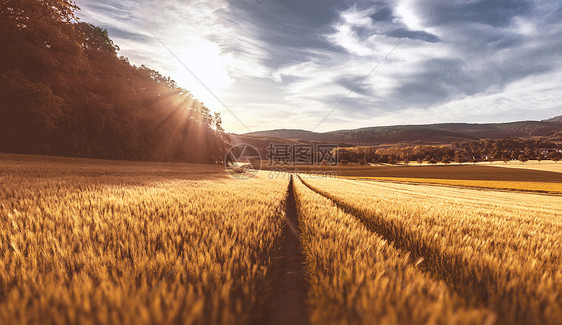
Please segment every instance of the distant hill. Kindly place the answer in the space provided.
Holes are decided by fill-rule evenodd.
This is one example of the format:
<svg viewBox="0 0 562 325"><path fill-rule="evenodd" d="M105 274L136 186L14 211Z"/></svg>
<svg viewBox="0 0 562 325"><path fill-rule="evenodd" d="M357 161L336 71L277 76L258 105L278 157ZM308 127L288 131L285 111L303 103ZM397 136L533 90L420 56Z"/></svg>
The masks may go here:
<svg viewBox="0 0 562 325"><path fill-rule="evenodd" d="M549 122L555 122L562 123L562 115L559 115L561 116L558 116L545 120L542 121Z"/></svg>
<svg viewBox="0 0 562 325"><path fill-rule="evenodd" d="M268 152L268 148L270 144L289 144L293 145L306 143L307 144L311 144L320 142L321 141L307 140L294 139L288 138L284 138L280 136L266 136L244 135L240 135L230 134L229 136L233 145L239 145L244 144L251 145L259 151L262 156L262 158L266 159ZM350 147L354 144L349 143L334 142L340 147ZM301 131L304 132L310 132L308 131ZM278 135L282 135L281 133Z"/></svg>
<svg viewBox="0 0 562 325"><path fill-rule="evenodd" d="M320 133L302 130L284 129L246 133L244 136L261 138L270 137L299 141L311 141L341 143L348 143L356 145L370 145L393 144L402 143L437 144L450 143L454 141L461 141L483 139L498 139L510 137L526 138L537 137L544 137L548 138L557 137L562 131L562 115L548 120L540 121L527 121L504 123L481 124L463 123L449 123L422 125L404 125L372 127L348 130L342 130Z"/></svg>

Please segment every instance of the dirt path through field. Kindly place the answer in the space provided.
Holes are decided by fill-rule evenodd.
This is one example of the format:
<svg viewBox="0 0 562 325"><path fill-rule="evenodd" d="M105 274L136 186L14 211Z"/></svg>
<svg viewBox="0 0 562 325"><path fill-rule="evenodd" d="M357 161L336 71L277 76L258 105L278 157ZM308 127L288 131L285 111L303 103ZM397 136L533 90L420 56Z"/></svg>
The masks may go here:
<svg viewBox="0 0 562 325"><path fill-rule="evenodd" d="M293 181L292 177L289 183L288 192L286 214L286 224L283 231L282 257L279 263L278 272L278 280L274 283L271 309L267 323L270 324L287 324L294 325L309 324L306 309L306 287L304 261L304 257L301 249L300 234L293 188Z"/></svg>

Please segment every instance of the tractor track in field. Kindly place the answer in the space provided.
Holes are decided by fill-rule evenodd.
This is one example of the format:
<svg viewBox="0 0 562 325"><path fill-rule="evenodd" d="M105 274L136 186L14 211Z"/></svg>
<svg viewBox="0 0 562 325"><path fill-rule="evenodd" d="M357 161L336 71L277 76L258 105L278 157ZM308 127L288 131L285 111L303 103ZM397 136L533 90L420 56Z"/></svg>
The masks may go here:
<svg viewBox="0 0 562 325"><path fill-rule="evenodd" d="M493 311L499 316L498 324L521 324L536 323L541 315L531 313L522 306L513 306L515 295L511 292L501 292L496 281L490 277L479 279L476 275L477 271L467 266L467 262L459 255L446 255L437 248L422 241L417 241L414 233L405 228L380 218L371 218L364 216L363 212L323 191L310 185L299 177L300 181L309 189L327 199L343 211L353 216L370 230L385 239L389 244L405 253L410 253L410 262L415 263L418 259L423 258L424 262L419 266L420 270L429 274L432 278L443 281L471 306L488 308ZM479 267L485 268L479 272L485 274L491 274L495 272L480 263Z"/></svg>
<svg viewBox="0 0 562 325"><path fill-rule="evenodd" d="M285 218L286 223L283 229L283 239L281 245L281 257L276 266L276 274L274 284L272 290L272 297L269 313L265 320L266 324L278 324L303 325L309 323L306 307L307 286L305 278L305 261L301 245L299 225L293 186L293 179L291 175L287 192L287 198Z"/></svg>

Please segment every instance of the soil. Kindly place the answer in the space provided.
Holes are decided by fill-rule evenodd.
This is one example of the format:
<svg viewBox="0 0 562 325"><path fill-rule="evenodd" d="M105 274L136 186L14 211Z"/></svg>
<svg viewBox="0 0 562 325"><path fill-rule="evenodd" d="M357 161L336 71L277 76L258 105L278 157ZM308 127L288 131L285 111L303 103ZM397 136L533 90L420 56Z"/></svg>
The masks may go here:
<svg viewBox="0 0 562 325"><path fill-rule="evenodd" d="M293 188L293 178L290 179L288 190L286 213L286 224L283 230L283 240L281 248L281 258L278 262L277 268L278 278L274 285L270 313L267 322L269 324L288 324L293 325L308 324L308 316L306 310L306 294L307 292L305 276L304 257L302 253L295 198Z"/></svg>

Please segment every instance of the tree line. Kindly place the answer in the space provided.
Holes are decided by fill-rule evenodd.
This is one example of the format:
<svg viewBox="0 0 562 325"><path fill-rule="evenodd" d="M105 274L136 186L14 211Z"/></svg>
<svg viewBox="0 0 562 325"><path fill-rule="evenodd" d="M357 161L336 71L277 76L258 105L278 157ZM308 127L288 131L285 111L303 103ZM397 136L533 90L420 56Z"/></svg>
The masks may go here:
<svg viewBox="0 0 562 325"><path fill-rule="evenodd" d="M445 162L443 163L458 162L456 163L487 161L502 161L519 160L523 162L530 160L539 160L550 159L558 162L562 157L562 145L541 139L505 138L507 139L495 139L475 140L460 142L454 142L449 145L432 146L428 145L423 145L383 148L378 148L371 146L363 146L338 149L339 160L343 162L376 163L420 162L426 161L430 163Z"/></svg>
<svg viewBox="0 0 562 325"><path fill-rule="evenodd" d="M75 14L79 9L74 2L66 0L5 0L0 3L0 149L4 152L60 155L117 159L175 161L210 163L222 160L230 140L222 128L220 115L212 112L186 90L178 86L174 81L147 67L131 65L127 58L118 55L118 46L110 39L107 30L78 20Z"/></svg>

